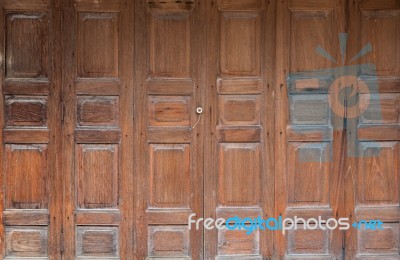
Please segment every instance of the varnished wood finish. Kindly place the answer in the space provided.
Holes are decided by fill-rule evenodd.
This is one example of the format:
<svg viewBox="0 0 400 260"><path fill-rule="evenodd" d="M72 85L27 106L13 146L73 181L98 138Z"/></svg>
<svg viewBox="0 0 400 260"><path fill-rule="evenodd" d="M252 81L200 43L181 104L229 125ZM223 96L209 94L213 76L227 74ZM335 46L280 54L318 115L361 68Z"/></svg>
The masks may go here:
<svg viewBox="0 0 400 260"><path fill-rule="evenodd" d="M399 259L400 101L400 2L396 0L42 0L0 0L0 128L0 144L0 259L200 259ZM303 230L288 231L285 236L278 231L257 230L248 236L244 230L188 229L188 218L194 212L197 218L263 217L348 218L352 221L379 219L383 221L384 230L352 229L347 231ZM336 97L333 87L337 82L353 85L353 92ZM338 33L348 33L347 51L342 58ZM350 62L367 43L371 44L371 51ZM337 81L346 65L353 76ZM357 102L354 108L344 107L355 95ZM365 88L377 83L380 90ZM360 115L356 121L348 118L353 114ZM320 55L324 48L332 57ZM203 108L201 116L196 112L197 106Z"/></svg>
<svg viewBox="0 0 400 260"><path fill-rule="evenodd" d="M200 118L196 111L196 107L204 107L205 84L206 34L206 3L202 1L149 1L140 1L135 8L135 85L137 128L135 139L138 160L135 169L135 228L134 255L136 259L159 259L163 257L170 259L203 259L203 230L188 229L187 222L189 214L195 213L197 217L202 217L203 211L203 139L205 134L203 124L207 117L204 112Z"/></svg>
<svg viewBox="0 0 400 260"><path fill-rule="evenodd" d="M65 251L63 255L66 259L84 259L89 257L99 259L133 259L133 239L134 235L133 222L133 164L134 160L133 127L135 120L133 113L133 37L133 1L103 1L99 2L72 0L63 2L63 43L63 64L64 131L63 135L64 145L63 161L64 181L64 243Z"/></svg>
<svg viewBox="0 0 400 260"><path fill-rule="evenodd" d="M221 1L208 1L207 23L208 27L207 48L207 84L206 115L209 119L205 122L206 136L205 149L204 216L214 218L240 216L255 217L260 216L267 218L274 215L273 189L274 181L274 156L273 151L274 135L273 76L274 66L274 51L275 42L268 40L274 37L275 1ZM241 231L230 231L206 230L204 235L205 243L205 259L260 259L273 256L273 232L256 232L251 235L246 235Z"/></svg>
<svg viewBox="0 0 400 260"><path fill-rule="evenodd" d="M400 3L396 1L376 1L365 0L348 2L349 17L349 43L348 56L353 57L369 42L372 46L372 51L360 57L358 61L359 65L357 87L359 93L360 101L357 110L360 115L358 125L354 122L348 126L349 133L346 137L356 143L358 156L348 159L346 163L345 176L345 198L346 214L357 220L382 219L384 229L376 233L366 230L351 230L346 233L346 259L363 259L367 257L376 258L395 259L399 257L399 222L400 218L399 201L399 151L400 129L398 99L400 89L398 83L400 75L400 59L399 38L395 36L400 34ZM370 84L376 79L380 91L373 90L368 93L360 87L365 83ZM362 65L367 63L375 65L375 71L368 70ZM369 106L365 107L368 101Z"/></svg>
<svg viewBox="0 0 400 260"><path fill-rule="evenodd" d="M0 140L2 147L0 155L2 162L0 178L0 258L38 257L38 259L61 259L62 223L62 201L61 142L61 112L60 108L61 94L61 10L60 1L25 1L1 1L0 27L0 50L2 58L1 71L1 99L0 104L2 108L0 117L2 133Z"/></svg>
<svg viewBox="0 0 400 260"><path fill-rule="evenodd" d="M275 107L275 132L276 136L275 149L276 162L275 173L275 216L296 216L306 218L322 216L339 218L343 216L343 165L345 150L343 122L344 118L344 109L338 110L335 116L331 110L332 103L328 102L330 94L329 78L335 77L334 70L327 73L321 70L334 68L335 64L314 52L318 44L337 60L340 60L338 33L345 32L345 7L343 1L287 1L278 1L277 12L276 62ZM275 241L275 255L278 259L283 258L294 259L315 257L319 259L339 259L342 254L343 233L339 231L306 230L290 231L285 237L278 231ZM297 207L306 207L307 211L297 211ZM343 102L340 98L337 102Z"/></svg>

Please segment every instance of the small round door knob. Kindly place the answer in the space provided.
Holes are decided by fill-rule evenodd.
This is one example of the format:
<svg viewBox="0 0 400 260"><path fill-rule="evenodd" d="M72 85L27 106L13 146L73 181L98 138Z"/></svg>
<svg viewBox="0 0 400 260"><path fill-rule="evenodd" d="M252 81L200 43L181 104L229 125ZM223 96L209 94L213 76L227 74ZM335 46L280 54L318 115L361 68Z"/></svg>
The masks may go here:
<svg viewBox="0 0 400 260"><path fill-rule="evenodd" d="M196 111L198 114L202 114L203 110L203 108L201 107L197 107Z"/></svg>

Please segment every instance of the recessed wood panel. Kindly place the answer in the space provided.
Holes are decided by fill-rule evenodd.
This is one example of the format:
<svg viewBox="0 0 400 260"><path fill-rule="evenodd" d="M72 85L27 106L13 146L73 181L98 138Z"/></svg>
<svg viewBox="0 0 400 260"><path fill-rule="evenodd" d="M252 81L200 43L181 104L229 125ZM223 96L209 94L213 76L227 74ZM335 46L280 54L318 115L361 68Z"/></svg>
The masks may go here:
<svg viewBox="0 0 400 260"><path fill-rule="evenodd" d="M149 226L148 255L151 257L182 257L189 256L190 245L189 241L189 229L185 226Z"/></svg>
<svg viewBox="0 0 400 260"><path fill-rule="evenodd" d="M293 125L328 125L330 122L330 109L327 95L320 95L310 94L308 95L292 95L289 97L290 107L290 120Z"/></svg>
<svg viewBox="0 0 400 260"><path fill-rule="evenodd" d="M122 8L124 8L122 4L122 0L73 0L74 4L74 8L79 11L91 11L95 10L101 12L121 11Z"/></svg>
<svg viewBox="0 0 400 260"><path fill-rule="evenodd" d="M326 142L322 143L306 143L290 142L288 148L288 194L289 204L299 205L322 204L327 204L329 195L329 175L330 147L330 143Z"/></svg>
<svg viewBox="0 0 400 260"><path fill-rule="evenodd" d="M223 143L219 145L219 186L218 191L220 204L224 206L244 206L257 205L259 201L260 187L260 174L261 170L260 151L260 145L257 143Z"/></svg>
<svg viewBox="0 0 400 260"><path fill-rule="evenodd" d="M241 11L258 10L262 10L264 6L264 2L261 0L248 0L244 1L230 0L218 0L218 10Z"/></svg>
<svg viewBox="0 0 400 260"><path fill-rule="evenodd" d="M250 234L246 234L246 230L233 230L223 229L218 231L218 255L221 256L228 255L226 256L247 255L258 255L260 247L259 236L259 230L255 230Z"/></svg>
<svg viewBox="0 0 400 260"><path fill-rule="evenodd" d="M334 56L332 45L332 41L338 38L333 38L332 31L332 13L328 11L291 11L290 26L291 30L290 37L291 37L290 44L290 72L301 72L326 69L330 67L333 64L328 59L316 53L316 48L319 46L332 56Z"/></svg>
<svg viewBox="0 0 400 260"><path fill-rule="evenodd" d="M78 206L81 208L105 208L116 207L118 202L118 182L119 178L118 169L118 145L114 144L109 145L95 144L97 145L81 144L77 146L76 173L78 192Z"/></svg>
<svg viewBox="0 0 400 260"><path fill-rule="evenodd" d="M97 259L110 259L107 257L115 257L119 256L119 234L118 227L95 227L79 226L76 233L77 239L77 255L78 259L85 257L93 257Z"/></svg>
<svg viewBox="0 0 400 260"><path fill-rule="evenodd" d="M117 97L79 96L77 100L78 104L78 126L118 126L119 122L119 98Z"/></svg>
<svg viewBox="0 0 400 260"><path fill-rule="evenodd" d="M180 12L189 11L193 9L195 5L195 1L193 0L175 1L177 0L146 0L146 2L149 8L153 10L158 11Z"/></svg>
<svg viewBox="0 0 400 260"><path fill-rule="evenodd" d="M119 17L117 13L78 13L77 50L77 69L78 77L83 78L114 78L118 77L118 33Z"/></svg>
<svg viewBox="0 0 400 260"><path fill-rule="evenodd" d="M150 147L149 163L150 167L149 172L149 197L150 207L154 207L169 208L174 207L184 208L189 207L190 196L189 192L190 188L190 148L189 144L151 144Z"/></svg>
<svg viewBox="0 0 400 260"><path fill-rule="evenodd" d="M148 101L149 117L149 126L190 126L190 116L191 100L190 96L150 96Z"/></svg>
<svg viewBox="0 0 400 260"><path fill-rule="evenodd" d="M256 12L222 12L220 19L220 70L223 75L236 76L260 76L260 15Z"/></svg>
<svg viewBox="0 0 400 260"><path fill-rule="evenodd" d="M5 256L10 258L27 257L47 257L47 235L47 227L19 227L11 226L6 228L5 249Z"/></svg>
<svg viewBox="0 0 400 260"><path fill-rule="evenodd" d="M232 95L221 95L219 100L220 118L221 123L227 125L256 125L260 123L260 110L259 112L260 104L260 96L250 96L242 95L238 96Z"/></svg>
<svg viewBox="0 0 400 260"><path fill-rule="evenodd" d="M287 235L288 245L288 254L306 254L311 255L316 254L321 255L329 253L329 230L323 230L319 229L311 230L304 230L304 225L298 225L297 230L293 230L289 231Z"/></svg>
<svg viewBox="0 0 400 260"><path fill-rule="evenodd" d="M334 7L335 2L331 0L290 0L288 5L290 10L332 10L336 7Z"/></svg>
<svg viewBox="0 0 400 260"><path fill-rule="evenodd" d="M190 72L190 26L188 14L173 14L168 15L156 15L152 17L150 28L150 68L153 77L166 77L189 78Z"/></svg>
<svg viewBox="0 0 400 260"><path fill-rule="evenodd" d="M385 254L394 254L399 255L399 223L383 223L383 230L369 230L364 227L358 232L358 236L359 246L358 244L359 253L364 254L369 254L373 255L376 254L380 255Z"/></svg>
<svg viewBox="0 0 400 260"><path fill-rule="evenodd" d="M360 142L359 177L359 198L361 203L372 204L380 203L391 204L397 204L399 200L398 196L399 160L398 142Z"/></svg>
<svg viewBox="0 0 400 260"><path fill-rule="evenodd" d="M47 97L34 97L12 96L5 96L5 116L6 126L27 126L31 127L38 126L47 126Z"/></svg>
<svg viewBox="0 0 400 260"><path fill-rule="evenodd" d="M48 74L49 53L48 52L48 27L49 23L46 14L40 13L11 13L6 16L6 78L46 78Z"/></svg>
<svg viewBox="0 0 400 260"><path fill-rule="evenodd" d="M399 124L400 120L400 93L372 93L370 94L360 94L360 103L359 101L360 109L363 112L360 117L360 124Z"/></svg>
<svg viewBox="0 0 400 260"><path fill-rule="evenodd" d="M47 190L46 186L47 176L47 145L21 145L9 144L5 146L5 168L6 172L5 177L6 183L5 187L6 191L6 208L11 209L32 209L47 208Z"/></svg>
<svg viewBox="0 0 400 260"><path fill-rule="evenodd" d="M400 40L398 36L400 33L400 12L386 12L372 11L370 12L361 12L362 16L361 27L361 43L363 46L369 43L372 47L372 51L363 56L359 62L364 63L370 63L374 64L378 75L388 75L398 76L400 71ZM368 69L372 67L361 66L361 74L375 76L375 71Z"/></svg>

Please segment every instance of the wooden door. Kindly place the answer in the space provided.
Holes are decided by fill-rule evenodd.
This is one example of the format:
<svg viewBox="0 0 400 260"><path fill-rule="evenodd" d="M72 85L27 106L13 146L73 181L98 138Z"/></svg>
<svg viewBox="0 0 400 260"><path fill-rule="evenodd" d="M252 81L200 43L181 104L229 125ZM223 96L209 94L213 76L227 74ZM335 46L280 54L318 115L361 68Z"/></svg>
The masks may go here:
<svg viewBox="0 0 400 260"><path fill-rule="evenodd" d="M61 47L59 38L61 17L58 3L47 1L0 1L0 44L1 62L0 71L1 95L0 102L1 112L0 118L2 133L0 138L1 148L0 156L2 165L0 169L0 259L14 259L24 257L47 260L50 255L55 259L60 258L62 210L62 185L60 159L57 155L61 153L61 108L60 104L61 74L60 59Z"/></svg>
<svg viewBox="0 0 400 260"><path fill-rule="evenodd" d="M274 1L238 1L223 0L208 2L207 17L207 86L207 114L204 179L204 218L223 218L227 219L234 216L255 218L259 216L265 219L273 216L274 164L273 155L274 135L273 77L274 57ZM205 259L262 259L273 254L273 232L256 231L249 235L243 230L214 230L205 230Z"/></svg>
<svg viewBox="0 0 400 260"><path fill-rule="evenodd" d="M355 1L349 4L349 45L348 56L357 58L356 64L358 64L357 79L354 84L357 85L358 104L353 108L359 120L349 120L347 137L348 147L354 151L348 158L345 173L345 194L346 216L352 216L352 221L370 220L380 219L383 223L383 230L369 230L364 227L360 230L352 229L346 233L346 259L371 259L375 258L394 259L399 259L399 235L400 229L399 222L400 218L399 195L400 124L399 120L400 94L400 1Z"/></svg>
<svg viewBox="0 0 400 260"><path fill-rule="evenodd" d="M203 141L204 133L203 122L208 119L203 115L196 113L197 107L203 107L203 94L205 90L204 75L206 53L205 48L206 33L205 20L205 2L188 0L180 1L147 1L138 1L135 7L135 90L136 98L134 102L135 113L138 117L136 138L138 162L135 166L135 229L135 259L159 259L163 257L170 259L203 259L203 246L202 229L188 229L188 216L194 212L199 219L203 214Z"/></svg>
<svg viewBox="0 0 400 260"><path fill-rule="evenodd" d="M135 118L133 112L134 105L133 86L133 1L87 1L69 0L63 2L63 101L64 107L63 132L64 212L63 230L64 234L64 259L132 259L134 232L132 226L133 220L133 167L135 159L133 138Z"/></svg>
<svg viewBox="0 0 400 260"><path fill-rule="evenodd" d="M400 212L399 208L400 6L399 0L206 0L0 0L0 108L1 142L0 195L0 259L318 259L399 259ZM347 230L293 230L283 235L280 231L257 230L248 235L245 230L188 229L188 216L193 213L199 218L259 217L350 218L350 224L363 220L379 219L383 221L383 230L354 229Z"/></svg>
<svg viewBox="0 0 400 260"><path fill-rule="evenodd" d="M275 215L290 217L296 216L305 219L322 217L323 219L343 217L343 164L345 160L345 116L344 97L333 91L331 86L342 76L342 60L340 38L345 38L341 33L346 32L345 23L345 6L343 1L334 0L320 1L281 1L277 2L276 61L276 78L275 91L276 103L275 132L276 136L275 149L276 162L275 167ZM275 254L281 258L290 259L309 258L326 259L339 259L342 254L343 232L338 229L331 231L327 229L303 230L300 226L298 230L289 231L285 236L277 231L275 239Z"/></svg>

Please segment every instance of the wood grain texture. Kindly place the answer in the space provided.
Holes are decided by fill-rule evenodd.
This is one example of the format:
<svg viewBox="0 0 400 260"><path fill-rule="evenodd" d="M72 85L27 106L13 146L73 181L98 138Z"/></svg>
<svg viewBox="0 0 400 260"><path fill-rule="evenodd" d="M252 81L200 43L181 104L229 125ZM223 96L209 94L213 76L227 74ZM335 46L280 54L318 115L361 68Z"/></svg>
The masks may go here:
<svg viewBox="0 0 400 260"><path fill-rule="evenodd" d="M399 259L399 231L400 52L400 5L398 0L278 0L182 0L139 0L2 0L0 4L0 108L0 135L2 166L0 170L0 259L238 259ZM304 217L349 217L351 221L381 218L385 229L374 232L365 229L348 231L298 230L282 236L280 232L256 232L247 236L244 231L187 230L187 217L194 212L197 217ZM355 74L354 87L358 98L355 112L360 114L359 120L344 119L350 112L342 107L332 113L331 108L348 102L352 97L348 92L335 100L331 85L341 74L341 67L358 65L358 70L344 70ZM342 61L337 33L348 33L347 50ZM353 62L349 62L369 42L372 50ZM337 62L332 62L316 52L318 46L326 50ZM197 107L204 108L201 116L195 112ZM363 87L379 85L379 91Z"/></svg>
<svg viewBox="0 0 400 260"><path fill-rule="evenodd" d="M72 0L66 2L63 11L64 22L63 31L64 50L63 55L64 66L63 81L66 86L63 90L64 105L65 110L63 136L64 148L69 155L64 154L65 209L64 214L64 240L65 250L64 255L65 259L94 257L100 259L133 259L132 251L133 231L133 185L132 181L133 153L133 98L132 77L133 43L133 1L100 1Z"/></svg>
<svg viewBox="0 0 400 260"><path fill-rule="evenodd" d="M237 1L230 0L218 0L218 8L219 10L230 11L241 11L258 10L262 10L265 6L265 5L264 1L260 0Z"/></svg>
<svg viewBox="0 0 400 260"><path fill-rule="evenodd" d="M3 216L4 224L10 226L46 226L49 224L50 220L49 216L49 212L46 208L41 210L20 211L18 210L7 210L3 212Z"/></svg>
<svg viewBox="0 0 400 260"><path fill-rule="evenodd" d="M341 187L343 183L342 172L344 156L343 127L344 109L336 111L338 113L333 116L329 102L331 69L334 63L314 52L319 45L336 59L340 53L336 38L338 33L345 30L345 13L344 3L340 1L293 1L278 1L276 36L276 67L275 110L275 132L277 136L275 144L275 157L280 159L276 161L275 176L275 200L276 208L275 215L284 217L288 214L295 214L306 217L322 215L338 217L343 214L343 197L344 191ZM332 258L340 259L342 251L343 234L338 231L334 231L329 234L318 231L303 231L299 230L292 232L287 238L277 233L275 237L275 255L277 259L309 259L313 254L315 258L322 259L327 255ZM300 204L306 207L307 211L296 211Z"/></svg>
<svg viewBox="0 0 400 260"><path fill-rule="evenodd" d="M1 1L0 50L2 58L1 77L1 99L0 104L3 109L0 117L2 133L0 140L2 147L0 154L3 166L0 175L1 192L0 197L0 245L0 258L22 257L44 259L60 259L61 255L62 199L63 194L59 192L62 188L61 159L61 111L60 107L61 95L61 26L60 1L46 1L40 0Z"/></svg>
<svg viewBox="0 0 400 260"><path fill-rule="evenodd" d="M348 46L352 46L348 51L348 56L353 56L364 46L365 42L369 42L374 50L360 58L359 63L373 63L376 69L368 69L365 65L359 72L358 91L360 95L358 110L360 114L360 124L353 122L348 125L348 139L358 143L358 156L346 160L345 185L345 195L346 214L352 216L351 220L360 219L382 218L384 229L376 233L372 233L368 230L349 230L346 234L346 258L374 258L384 256L388 259L394 259L399 257L399 252L392 249L398 244L399 221L398 210L398 181L399 177L398 168L399 159L398 152L399 131L398 104L397 100L399 89L395 87L400 77L398 39L392 35L397 34L399 18L399 1L387 1L381 2L365 0L360 0L348 5L349 14L352 18L349 22L349 35L353 35L349 40ZM375 81L379 86L379 92L373 90L368 98L367 90L360 87L365 83L372 87Z"/></svg>
<svg viewBox="0 0 400 260"><path fill-rule="evenodd" d="M274 163L272 145L274 139L273 120L274 115L273 94L274 41L267 40L275 34L275 1L218 1L216 7L214 2L208 3L208 38L207 42L208 56L207 62L208 66L207 77L208 93L207 106L210 112L206 127L210 132L206 137L206 150L205 167L205 217L244 215L249 206L261 215L273 215L274 207L272 192L273 188L273 173ZM270 258L273 254L273 233L261 232L250 236L237 232L205 231L205 259L253 259ZM262 188L252 180L257 179L264 184Z"/></svg>
<svg viewBox="0 0 400 260"><path fill-rule="evenodd" d="M202 217L203 199L203 159L204 117L196 114L196 107L203 107L205 55L205 17L206 3L202 1L144 1L136 7L135 48L136 57L135 66L135 92L137 96L135 108L137 109L136 133L139 146L136 150L137 159L135 181L135 193L138 198L135 203L135 224L137 241L135 241L135 259L184 258L203 259L203 245L202 230L187 230L187 216L190 211Z"/></svg>

